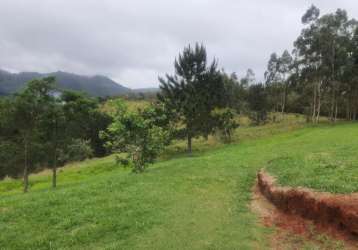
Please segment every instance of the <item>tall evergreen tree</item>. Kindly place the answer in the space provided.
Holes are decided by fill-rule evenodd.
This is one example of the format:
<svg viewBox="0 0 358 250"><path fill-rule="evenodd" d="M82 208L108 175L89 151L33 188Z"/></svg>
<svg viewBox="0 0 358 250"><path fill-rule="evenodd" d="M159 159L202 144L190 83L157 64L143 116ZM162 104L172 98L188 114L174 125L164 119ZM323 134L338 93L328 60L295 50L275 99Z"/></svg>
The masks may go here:
<svg viewBox="0 0 358 250"><path fill-rule="evenodd" d="M211 131L210 114L214 107L219 105L223 98L220 97L224 90L224 84L220 73L217 69L217 63L215 59L208 65L206 49L203 45L197 44L192 48L189 44L174 62L175 72L173 76L167 74L165 78L159 78L161 91L158 95L159 101L165 104L166 108L177 114L177 118L184 126L184 133L187 139L188 151L190 154L192 151L192 138L201 135L208 135Z"/></svg>

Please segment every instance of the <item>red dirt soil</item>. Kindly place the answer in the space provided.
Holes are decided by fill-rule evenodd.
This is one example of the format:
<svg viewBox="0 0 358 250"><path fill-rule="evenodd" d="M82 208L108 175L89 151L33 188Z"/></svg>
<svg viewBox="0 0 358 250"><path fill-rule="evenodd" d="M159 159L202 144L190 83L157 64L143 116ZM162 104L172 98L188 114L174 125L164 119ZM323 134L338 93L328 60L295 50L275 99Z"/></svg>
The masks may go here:
<svg viewBox="0 0 358 250"><path fill-rule="evenodd" d="M309 189L301 188L297 188L281 187L277 185L275 179L264 171L262 169L257 176L258 182L257 182L260 192L279 209L286 213L297 215L310 220L324 227L331 226L338 230L346 233L351 239L358 240L358 194L343 195L343 194L336 195L328 193L314 191Z"/></svg>
<svg viewBox="0 0 358 250"><path fill-rule="evenodd" d="M294 250L305 249L336 250L340 249L353 250L358 250L358 241L353 238L353 237L342 232L333 227L324 227L326 226L316 224L312 221L293 214L285 213L272 204L260 191L256 182L253 189L252 196L252 200L250 206L251 210L257 215L263 225L273 230L268 239L268 245L265 249L285 250L290 249ZM259 247L256 249L263 249Z"/></svg>

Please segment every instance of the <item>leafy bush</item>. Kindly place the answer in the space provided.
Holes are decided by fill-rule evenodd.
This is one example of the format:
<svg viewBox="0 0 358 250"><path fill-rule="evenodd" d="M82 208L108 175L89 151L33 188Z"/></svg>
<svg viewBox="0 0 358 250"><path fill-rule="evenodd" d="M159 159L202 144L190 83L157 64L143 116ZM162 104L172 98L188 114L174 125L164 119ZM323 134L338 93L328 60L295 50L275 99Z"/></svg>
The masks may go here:
<svg viewBox="0 0 358 250"><path fill-rule="evenodd" d="M232 135L233 131L240 125L235 121L235 111L232 109L228 108L224 108L222 109L215 109L212 113L213 120L215 121L215 125L216 131L224 142L230 142L231 140Z"/></svg>
<svg viewBox="0 0 358 250"><path fill-rule="evenodd" d="M114 152L126 153L128 161L127 163L122 157L117 157L117 161L123 164L132 166L134 172L143 172L148 164L154 162L158 155L164 148L168 141L169 133L156 123L159 121L148 118L148 110L134 112L127 109L127 108L121 100L116 100L112 102L114 108L113 117L113 122L106 131L101 132L101 137L107 140L107 147Z"/></svg>

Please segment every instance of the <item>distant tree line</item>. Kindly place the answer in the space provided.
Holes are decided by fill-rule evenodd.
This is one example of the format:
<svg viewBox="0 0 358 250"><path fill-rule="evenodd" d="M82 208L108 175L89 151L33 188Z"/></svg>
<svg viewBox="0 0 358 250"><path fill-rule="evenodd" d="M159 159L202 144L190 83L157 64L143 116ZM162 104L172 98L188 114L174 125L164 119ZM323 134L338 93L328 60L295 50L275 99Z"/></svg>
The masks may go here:
<svg viewBox="0 0 358 250"><path fill-rule="evenodd" d="M321 16L318 7L311 6L302 17L303 28L300 35L294 43L294 49L291 55L287 50L280 56L275 53L271 55L265 75L265 87L267 91L270 110L289 112L304 113L310 121L317 123L322 115L327 116L334 122L339 118L349 120L357 120L358 104L358 21L349 18L345 10L339 9L335 12Z"/></svg>

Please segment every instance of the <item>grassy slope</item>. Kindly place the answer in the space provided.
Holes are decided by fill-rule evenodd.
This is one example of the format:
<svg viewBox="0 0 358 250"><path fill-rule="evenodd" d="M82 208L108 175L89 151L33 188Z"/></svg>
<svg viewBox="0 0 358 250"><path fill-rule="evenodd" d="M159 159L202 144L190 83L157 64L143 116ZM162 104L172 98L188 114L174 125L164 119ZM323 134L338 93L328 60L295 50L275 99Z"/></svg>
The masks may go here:
<svg viewBox="0 0 358 250"><path fill-rule="evenodd" d="M357 163L358 156L354 154L358 148L358 124L345 124L334 127L330 126L306 128L252 141L243 139L243 143L236 145L219 146L215 149L200 152L189 158L179 156L174 159L158 162L142 175L136 175L114 166L111 158L101 159L82 164L80 168L67 168L59 176L60 187L55 191L48 190L44 187L51 185L47 174L32 176L32 191L25 195L15 193L19 188L7 188L12 191L3 192L0 201L0 249L242 249L264 249L268 232L258 224L254 215L249 211L250 191L254 182L256 171L263 166L267 166L271 172L278 176L281 183L285 184L313 186L317 181L316 189L346 192L357 191L358 168ZM10 180L0 184L0 190L11 183L17 183ZM306 178L309 172L316 173L312 178ZM272 126L270 133L281 130ZM314 171L308 165L312 159ZM253 128L254 135L261 128Z"/></svg>
<svg viewBox="0 0 358 250"><path fill-rule="evenodd" d="M347 193L358 192L358 124L346 124L333 127L328 126L316 129L304 136L298 134L297 143L287 144L287 147L282 149L280 154L270 160L266 165L269 172L276 176L282 185L309 187L321 191L326 191L334 193Z"/></svg>

